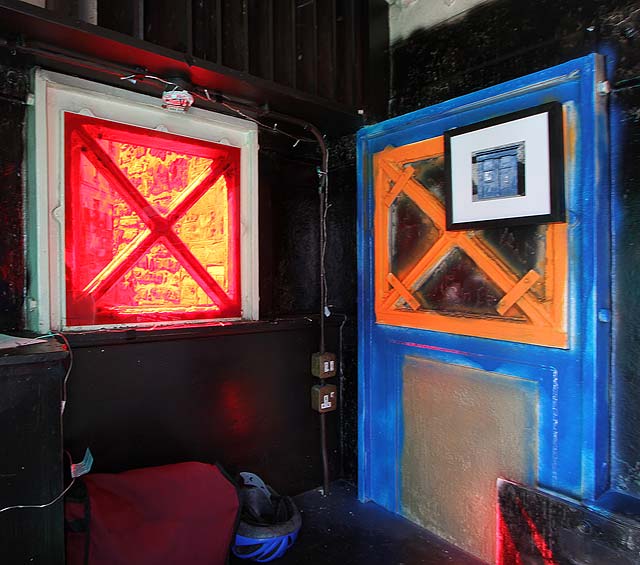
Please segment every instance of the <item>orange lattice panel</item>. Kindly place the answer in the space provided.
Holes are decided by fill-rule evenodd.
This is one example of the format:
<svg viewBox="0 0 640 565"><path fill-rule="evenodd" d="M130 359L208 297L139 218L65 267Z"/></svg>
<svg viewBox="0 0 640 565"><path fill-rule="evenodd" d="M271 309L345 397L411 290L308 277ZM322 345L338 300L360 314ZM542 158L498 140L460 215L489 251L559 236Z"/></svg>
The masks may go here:
<svg viewBox="0 0 640 565"><path fill-rule="evenodd" d="M374 155L375 235L375 310L378 323L556 347L567 347L565 304L567 277L567 225L561 222L533 229L522 238L523 244L520 249L509 239L514 233L492 234L487 231L446 231L444 200L437 179L443 175L444 144L442 136L399 147L389 147ZM530 266L522 255L534 255L539 259Z"/></svg>

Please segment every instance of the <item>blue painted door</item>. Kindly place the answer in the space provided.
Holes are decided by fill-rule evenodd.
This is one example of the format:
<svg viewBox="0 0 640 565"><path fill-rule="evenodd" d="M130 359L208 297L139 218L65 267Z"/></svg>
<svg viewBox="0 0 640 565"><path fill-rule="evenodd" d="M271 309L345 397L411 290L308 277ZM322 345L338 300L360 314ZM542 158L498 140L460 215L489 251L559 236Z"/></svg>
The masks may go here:
<svg viewBox="0 0 640 565"><path fill-rule="evenodd" d="M413 516L420 488L412 489L411 484L432 485L437 477L415 478L422 460L432 475L439 473L437 458L457 457L462 450L460 465L486 465L482 456L467 455L476 449L455 444L465 433L475 443L483 436L488 444L477 453L492 451L495 440L514 417L527 430L514 445L528 437L534 453L519 462L519 480L591 502L609 487L609 418L608 395L610 334L609 202L606 104L595 88L604 79L601 57L593 55L361 129L358 138L359 173L358 230L359 270L359 498L374 501L395 512ZM439 309L438 302L449 293L474 293L462 283L452 290L455 277L480 277L475 271L461 275L465 254L457 247L426 276L405 289L391 266L386 280L377 274L389 252L391 265L394 251L379 253L375 222L388 213L384 225L394 246L403 233L414 247L434 245L426 234L432 223L412 202L402 201L410 192L406 183L412 171L414 185L437 183L436 175L424 181L427 160L409 163L406 156L392 177L378 178L382 164L379 155L441 136L445 131L555 101L562 104L564 120L564 195L566 207L566 286L562 296L554 297L564 319L565 345L536 345L519 330L517 305L510 310L515 329L485 337L472 328L494 315L492 308L505 299L505 289L483 283L486 311ZM509 412L505 421L472 416L473 410L501 410L505 406L491 404L502 393L507 402L521 401L529 421ZM376 284L398 297L393 305L402 315L382 318L376 310ZM456 396L460 417L449 423L439 409ZM424 424L426 459L416 459L417 432ZM438 317L452 319L456 332L433 328L430 321ZM483 401L470 401L471 419L465 419L465 397L476 386ZM490 238L499 236L466 232L458 235L439 232L438 237ZM434 436L428 426L450 426L449 437ZM388 210L381 211L380 186L390 192ZM472 483L451 488L451 497L473 490ZM455 526L442 524L442 534L455 540ZM406 324L403 315L426 314ZM490 554L471 545L470 549L488 559ZM524 234L526 248L536 237ZM429 197L438 204L437 186ZM496 250L507 241L490 241ZM471 430L482 419L483 431ZM469 260L472 269L478 268L478 259ZM514 449L509 442L495 449ZM473 472L459 475L468 482ZM428 490L430 498L438 497L437 491ZM508 253L517 254L517 241ZM418 250L410 261L425 255Z"/></svg>

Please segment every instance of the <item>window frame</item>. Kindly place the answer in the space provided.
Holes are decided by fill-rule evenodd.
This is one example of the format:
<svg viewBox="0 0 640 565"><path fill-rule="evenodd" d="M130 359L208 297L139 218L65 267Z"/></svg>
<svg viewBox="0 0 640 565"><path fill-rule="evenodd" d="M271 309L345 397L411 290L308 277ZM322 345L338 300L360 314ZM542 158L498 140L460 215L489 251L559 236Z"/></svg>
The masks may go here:
<svg viewBox="0 0 640 565"><path fill-rule="evenodd" d="M27 324L30 329L43 333L53 330L72 331L92 331L109 329L201 325L259 319L258 194L258 126L249 121L194 107L186 113L175 113L162 109L158 98L37 68L34 83L35 101L29 114L28 134L27 199L27 257L30 279L26 304ZM66 325L65 262L65 176L64 115L65 111L240 148L240 260L241 316L234 318L214 318L203 320L189 320L72 326Z"/></svg>

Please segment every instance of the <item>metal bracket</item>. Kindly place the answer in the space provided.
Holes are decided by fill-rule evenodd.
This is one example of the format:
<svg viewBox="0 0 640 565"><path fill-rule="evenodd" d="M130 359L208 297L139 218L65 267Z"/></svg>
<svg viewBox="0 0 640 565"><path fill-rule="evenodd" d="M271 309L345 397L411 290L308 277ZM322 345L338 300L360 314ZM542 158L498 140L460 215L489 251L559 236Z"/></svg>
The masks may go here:
<svg viewBox="0 0 640 565"><path fill-rule="evenodd" d="M605 96L611 93L611 86L609 82L610 81L605 80L603 81L599 81L596 86L596 92L601 96Z"/></svg>

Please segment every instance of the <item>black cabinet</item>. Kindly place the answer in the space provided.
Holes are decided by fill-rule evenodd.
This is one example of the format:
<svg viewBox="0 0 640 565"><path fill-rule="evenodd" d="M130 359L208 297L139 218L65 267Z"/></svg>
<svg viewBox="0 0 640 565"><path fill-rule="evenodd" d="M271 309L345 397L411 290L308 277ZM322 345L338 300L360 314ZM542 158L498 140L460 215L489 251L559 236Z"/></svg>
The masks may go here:
<svg viewBox="0 0 640 565"><path fill-rule="evenodd" d="M65 359L68 354L54 339L46 343L0 351L0 508L16 505L35 505L49 502L61 493L63 486L61 415L62 386L65 374ZM0 513L0 562L4 565L42 564L64 565L63 504L60 500L54 505L41 509L15 509Z"/></svg>

